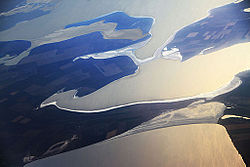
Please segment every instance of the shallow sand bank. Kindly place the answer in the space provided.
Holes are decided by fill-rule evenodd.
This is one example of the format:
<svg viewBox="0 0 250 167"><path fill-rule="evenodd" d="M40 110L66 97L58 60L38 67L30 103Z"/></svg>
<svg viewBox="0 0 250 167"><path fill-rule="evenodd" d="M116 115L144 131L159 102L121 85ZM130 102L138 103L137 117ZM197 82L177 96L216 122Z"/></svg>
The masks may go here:
<svg viewBox="0 0 250 167"><path fill-rule="evenodd" d="M223 126L214 124L198 124L194 125L187 125L160 129L146 132L118 139L110 141L103 142L80 149L64 153L27 164L25 167L44 167L59 166L64 167L68 166L75 167L85 166L92 167L118 167L116 166L125 167L129 166L134 167L153 167L151 166L163 167L188 166L197 167L202 166L207 167L216 166L225 166L236 167L245 166L244 162L233 145L228 135L226 130Z"/></svg>
<svg viewBox="0 0 250 167"><path fill-rule="evenodd" d="M250 54L249 56L250 43L242 43L215 52L210 54L197 56L185 62L179 62L161 59L158 59L141 65L137 75L125 77L119 80L115 81L91 94L80 98L74 97L76 91L74 90L69 91L53 95L44 101L42 105L43 106L50 104L58 105L57 106L67 110L75 110L88 111L101 110L106 108L110 108L123 105L130 105L136 102L170 100L195 96L199 96L208 92L212 92L228 84L234 77L238 73L250 69Z"/></svg>
<svg viewBox="0 0 250 167"><path fill-rule="evenodd" d="M217 123L220 118L224 113L226 106L222 103L217 102L213 102L203 103L201 100L198 104L199 100L197 103L191 104L187 107L176 110L171 111L167 111L146 122L144 122L140 125L133 128L120 135L111 138L111 140L114 139L139 133L141 132L162 128L174 126L190 124L211 123Z"/></svg>
<svg viewBox="0 0 250 167"><path fill-rule="evenodd" d="M208 11L216 7L224 5L234 1L232 0L208 0L204 1L194 0L185 1L167 0L156 0L158 1L147 0L143 1L143 6L140 0L126 0L121 1L111 0L75 0L71 1L65 0L60 3L55 10L52 10L50 14L38 18L30 21L18 24L14 27L5 31L0 32L0 40L9 40L22 39L31 40L43 37L59 29L61 29L66 25L95 18L116 11L122 11L131 16L147 16L155 18L155 23L152 29L152 38L146 46L138 50L136 54L137 58L145 58L152 57L157 48L163 44L174 32L182 27L190 24L197 20L202 18L208 15Z"/></svg>

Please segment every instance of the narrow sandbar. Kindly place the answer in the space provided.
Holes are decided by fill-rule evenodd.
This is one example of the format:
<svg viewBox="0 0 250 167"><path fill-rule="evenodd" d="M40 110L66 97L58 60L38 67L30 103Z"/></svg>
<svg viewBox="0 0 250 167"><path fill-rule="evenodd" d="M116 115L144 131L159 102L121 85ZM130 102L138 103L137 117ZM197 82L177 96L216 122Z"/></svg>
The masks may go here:
<svg viewBox="0 0 250 167"><path fill-rule="evenodd" d="M136 102L155 101L160 101L191 97L196 96L217 90L226 85L234 78L234 76L240 72L250 69L250 57L249 55L250 43L242 43L205 55L200 55L184 62L179 62L162 59L158 59L141 65L137 75L125 77L111 83L93 93L81 98L74 98L75 90L65 92L54 95L44 101L42 105L44 106L52 104L57 105L57 106L70 111L72 109L87 111L101 110L123 105L130 105Z"/></svg>
<svg viewBox="0 0 250 167"><path fill-rule="evenodd" d="M63 0L59 6L49 14L31 21L19 24L12 28L0 33L0 40L11 40L20 39L31 40L39 38L63 28L66 25L86 20L90 20L103 15L106 15L115 11L122 11L126 13L130 16L135 16L152 17L156 19L152 29L152 38L146 46L136 51L136 56L141 59L152 57L156 49L160 46L177 30L207 16L210 9L233 2L233 0L205 0L201 1L197 0L182 1L170 0L156 0L158 1L147 0L143 1L143 5L140 0L129 0L116 2L116 0L75 0L71 1ZM66 15L64 11L70 11ZM40 26L45 25L47 26Z"/></svg>

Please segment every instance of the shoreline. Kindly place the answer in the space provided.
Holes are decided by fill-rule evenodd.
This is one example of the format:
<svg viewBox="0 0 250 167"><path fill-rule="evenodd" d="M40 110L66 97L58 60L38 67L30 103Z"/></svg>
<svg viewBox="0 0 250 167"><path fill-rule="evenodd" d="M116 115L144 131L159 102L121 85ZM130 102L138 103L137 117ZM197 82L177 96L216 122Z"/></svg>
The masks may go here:
<svg viewBox="0 0 250 167"><path fill-rule="evenodd" d="M44 107L52 104L61 109L76 112L100 112L122 107L138 104L164 102L162 103L198 98L210 98L226 92L233 90L234 88L232 87L227 88L228 84L235 79L228 79L243 71L249 70L250 66L248 62L249 57L246 53L242 53L249 48L250 43L242 43L203 56L198 56L183 63L176 63L171 61L165 60L151 61L153 62L140 66L139 75L138 73L132 77L125 77L118 79L90 94L80 98L71 98L76 94L77 90L74 90L52 95L43 102L40 107ZM226 74L222 72L228 69L233 63L235 64L231 69L231 73ZM188 87L186 86L195 88L194 90L182 89L183 86ZM234 86L236 88L242 83L239 79ZM163 75L158 72L163 70L169 71ZM212 69L207 62L213 62L214 66ZM178 92L172 91L173 85ZM148 80L153 80L152 84L148 84ZM223 62L228 59L225 63L219 63L221 59ZM110 89L114 90L115 94L109 91ZM168 94L161 94L164 90ZM199 80L194 80L191 78L199 78ZM172 74L171 71L175 73L175 78ZM106 97L107 102L101 97ZM237 54L242 52L241 56L237 55ZM210 81L209 85L206 80ZM196 83L196 87L192 86ZM70 106L75 104L73 108ZM202 84L205 84L202 89ZM141 85L144 87L137 87ZM116 100L112 101L115 97ZM182 84L183 81L186 84ZM219 89L227 87L221 90Z"/></svg>
<svg viewBox="0 0 250 167"><path fill-rule="evenodd" d="M245 166L242 158L234 146L226 130L223 126L215 124L196 124L194 125L185 125L158 129L120 138L114 140L104 141L85 147L46 158L34 161L25 165L25 167L56 166L86 166L93 167L97 166L108 167L113 167L120 166L124 167L129 166L134 167L141 166L148 167L157 166L161 167L168 166L181 166L185 164L188 166L232 166L232 167Z"/></svg>
<svg viewBox="0 0 250 167"><path fill-rule="evenodd" d="M89 113L96 113L103 112L119 108L141 104L150 104L169 103L180 102L189 100L200 99L211 99L217 96L228 93L237 88L241 85L242 81L237 77L235 76L231 81L222 87L214 91L201 94L194 96L182 98L173 99L165 100L160 100L146 101L136 102L120 105L115 106L107 108L95 110L83 110L71 109L64 107L59 106L56 101L45 103L44 103L46 100L45 101L41 103L40 108L43 108L48 106L53 105L60 109L72 112ZM73 97L75 99L79 98L74 95L78 94L76 90L72 90L75 91ZM55 95L57 95L57 93L55 93L55 94L50 97L52 97Z"/></svg>

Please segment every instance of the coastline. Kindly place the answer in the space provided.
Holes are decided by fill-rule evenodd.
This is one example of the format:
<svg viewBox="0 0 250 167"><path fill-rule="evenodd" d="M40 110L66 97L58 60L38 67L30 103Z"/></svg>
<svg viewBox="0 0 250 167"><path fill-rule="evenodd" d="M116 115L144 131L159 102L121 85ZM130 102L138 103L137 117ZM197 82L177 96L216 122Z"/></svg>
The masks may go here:
<svg viewBox="0 0 250 167"><path fill-rule="evenodd" d="M246 166L243 161L240 155L234 147L226 130L223 126L214 124L198 124L194 125L186 125L164 128L137 134L113 140L101 142L96 144L64 153L39 160L26 164L25 167L56 166L71 166L75 167L80 166L100 166L105 167L126 166L130 166L134 167L141 166L147 167L156 166L162 167L167 166L187 166L230 166L234 167L242 166Z"/></svg>
<svg viewBox="0 0 250 167"><path fill-rule="evenodd" d="M124 77L109 84L93 93L83 97L74 99L72 98L76 91L77 90L73 90L54 95L49 98L42 103L41 108L53 103L59 99L68 99L63 101L59 100L61 104L57 102L57 107L71 111L78 111L82 112L86 111L95 112L105 111L116 108L135 104L147 103L162 101L166 102L165 99L173 99L169 102L177 101L175 99L183 99L193 97L198 98L203 98L210 95L206 95L206 92L213 92L230 83L235 75L243 71L250 69L250 59L246 52L250 46L250 43L242 43L215 52L210 54L197 56L183 63L160 59L141 65L139 74L132 77ZM75 108L70 103L71 100L79 108ZM192 91L183 88L193 87ZM235 88L240 85L240 81L236 84ZM213 67L212 68L208 62L213 63ZM167 71L163 74L158 71ZM150 84L148 84L149 80L154 81ZM195 78L199 78L199 80L194 80ZM241 56L237 55L241 52ZM172 91L174 87L176 91ZM106 99L101 98L106 96ZM69 108L64 107L69 105ZM164 95L163 92L167 92Z"/></svg>
<svg viewBox="0 0 250 167"><path fill-rule="evenodd" d="M142 104L147 104L166 103L171 103L185 101L189 100L202 99L211 99L215 97L229 92L235 89L240 86L241 82L240 78L236 77L235 76L232 80L222 87L214 91L205 93L200 95L183 98L166 100L145 101L137 102L130 103L121 105L115 106L108 108L101 109L97 110L86 111L82 110L78 110L70 109L66 107L62 107L58 105L56 101L52 102L44 103L47 101L45 100L42 104L41 102L40 108L43 108L47 106L53 105L62 110L70 111L71 112L90 113L94 113L103 112L119 108L135 105ZM72 91L68 91L69 93L73 95L73 99L75 99L80 98L76 96L77 92L77 90L70 90ZM56 96L60 93L55 93L55 94L50 97Z"/></svg>

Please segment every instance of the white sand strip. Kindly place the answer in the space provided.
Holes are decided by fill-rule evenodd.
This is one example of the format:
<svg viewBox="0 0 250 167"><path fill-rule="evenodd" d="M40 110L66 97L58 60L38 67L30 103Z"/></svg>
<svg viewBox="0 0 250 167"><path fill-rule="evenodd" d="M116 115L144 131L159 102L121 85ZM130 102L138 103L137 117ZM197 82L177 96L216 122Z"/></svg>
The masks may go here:
<svg viewBox="0 0 250 167"><path fill-rule="evenodd" d="M229 92L238 87L241 83L240 79L234 76L240 72L250 69L250 54L249 56L250 43L242 43L205 55L200 55L182 63L174 61L159 59L141 65L137 75L125 77L115 81L91 94L78 98L73 98L77 91L73 90L52 95L41 104L41 108L50 105L55 105L59 108L70 111L83 112L99 112L130 105L145 103L168 102L173 102L195 98L212 98L221 94Z"/></svg>
<svg viewBox="0 0 250 167"><path fill-rule="evenodd" d="M209 102L211 103L197 104L193 104L181 109L171 111L167 111L152 119L139 125L132 129L115 137L110 139L111 140L122 137L142 132L166 127L182 125L188 124L207 123L217 123L219 119L223 114L226 107L223 103L215 102Z"/></svg>
<svg viewBox="0 0 250 167"><path fill-rule="evenodd" d="M0 40L17 40L15 39L31 40L40 38L57 30L61 29L66 25L92 19L116 11L122 11L126 13L130 16L136 16L134 17L143 16L156 18L152 30L152 40L144 47L136 51L136 56L141 59L152 57L159 46L163 45L167 39L169 39L175 31L200 19L207 16L210 9L227 4L228 3L233 2L233 0L192 0L185 1L179 0L143 0L143 6L141 0L126 0L121 1L113 0L62 0L60 4L49 14L23 23L18 24L14 27L5 31L0 32Z"/></svg>
<svg viewBox="0 0 250 167"><path fill-rule="evenodd" d="M243 119L248 120L250 120L250 118L242 116L234 115L224 115L224 116L220 118L222 119L235 118Z"/></svg>

